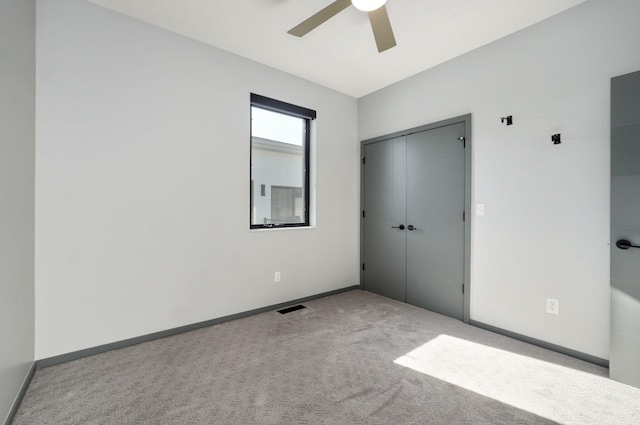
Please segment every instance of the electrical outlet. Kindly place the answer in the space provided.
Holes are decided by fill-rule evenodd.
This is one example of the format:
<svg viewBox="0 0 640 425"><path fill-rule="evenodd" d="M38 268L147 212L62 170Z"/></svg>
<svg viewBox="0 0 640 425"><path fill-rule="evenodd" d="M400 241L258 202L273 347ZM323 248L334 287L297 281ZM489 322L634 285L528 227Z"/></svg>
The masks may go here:
<svg viewBox="0 0 640 425"><path fill-rule="evenodd" d="M274 278L274 282L280 282L281 280L281 273L278 271L279 272L275 272Z"/></svg>
<svg viewBox="0 0 640 425"><path fill-rule="evenodd" d="M550 298L547 298L546 303L546 313L550 314L559 315L559 300Z"/></svg>

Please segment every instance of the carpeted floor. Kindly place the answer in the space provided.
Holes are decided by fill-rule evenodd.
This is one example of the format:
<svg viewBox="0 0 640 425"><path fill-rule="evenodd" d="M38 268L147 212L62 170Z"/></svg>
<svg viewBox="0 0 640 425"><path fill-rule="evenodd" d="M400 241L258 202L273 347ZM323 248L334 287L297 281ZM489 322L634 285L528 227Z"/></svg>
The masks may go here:
<svg viewBox="0 0 640 425"><path fill-rule="evenodd" d="M305 303L306 308L284 315L270 312L38 370L14 420L14 425L41 424L366 424L640 424L640 390L609 380L606 369L463 324L459 321L362 291L357 290Z"/></svg>

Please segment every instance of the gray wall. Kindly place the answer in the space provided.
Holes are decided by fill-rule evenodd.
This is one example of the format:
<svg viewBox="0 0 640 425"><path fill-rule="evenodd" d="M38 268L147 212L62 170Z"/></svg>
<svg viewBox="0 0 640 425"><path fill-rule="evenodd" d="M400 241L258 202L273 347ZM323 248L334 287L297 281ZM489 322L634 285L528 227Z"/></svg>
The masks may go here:
<svg viewBox="0 0 640 425"><path fill-rule="evenodd" d="M636 24L640 13L640 3L636 0L590 0L559 15L370 95L359 99L359 138L366 139L468 113L473 113L473 203L485 203L486 216L472 216L471 319L605 359L609 356L609 113L611 77L640 69L640 27ZM560 299L560 316L545 314L546 298ZM563 143L554 147L549 137L557 132L562 134ZM499 120L505 115L514 115L514 126L504 126Z"/></svg>
<svg viewBox="0 0 640 425"><path fill-rule="evenodd" d="M5 419L34 357L34 205L35 105L35 0L3 0L0 4L0 424Z"/></svg>
<svg viewBox="0 0 640 425"><path fill-rule="evenodd" d="M36 275L36 359L43 358L270 305L358 284L359 180L356 99L80 0L38 1L37 56ZM317 110L312 172L313 228L267 231L249 231L249 100L252 92ZM275 271L281 271L282 281L274 284Z"/></svg>

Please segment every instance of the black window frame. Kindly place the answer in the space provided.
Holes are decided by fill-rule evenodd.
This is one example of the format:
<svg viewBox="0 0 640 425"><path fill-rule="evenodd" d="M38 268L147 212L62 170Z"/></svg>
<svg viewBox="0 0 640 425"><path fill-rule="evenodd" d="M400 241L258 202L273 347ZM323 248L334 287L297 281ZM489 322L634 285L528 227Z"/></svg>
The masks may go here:
<svg viewBox="0 0 640 425"><path fill-rule="evenodd" d="M252 155L253 141L252 126L250 123L250 165L249 169L250 193L250 204L249 217L250 229L270 229L277 228L310 227L310 182L311 126L311 122L316 119L316 111L310 109L257 94L251 92L250 99L250 117L252 113L251 107L255 107L303 119L305 127L303 146L303 161L304 175L303 179L304 193L304 215L303 222L297 223L276 223L252 224L253 196L253 178L251 165L253 160Z"/></svg>

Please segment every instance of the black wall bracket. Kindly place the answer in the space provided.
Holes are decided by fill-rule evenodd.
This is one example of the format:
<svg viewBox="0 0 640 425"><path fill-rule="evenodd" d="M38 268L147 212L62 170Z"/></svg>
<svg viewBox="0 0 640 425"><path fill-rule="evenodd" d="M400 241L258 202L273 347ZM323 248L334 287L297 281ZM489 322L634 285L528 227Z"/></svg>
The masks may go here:
<svg viewBox="0 0 640 425"><path fill-rule="evenodd" d="M501 122L504 123L506 122L506 125L512 125L513 123L513 118L510 114L509 116L503 117L501 117Z"/></svg>
<svg viewBox="0 0 640 425"><path fill-rule="evenodd" d="M560 144L561 142L561 134L558 133L551 136L551 139L554 145Z"/></svg>

